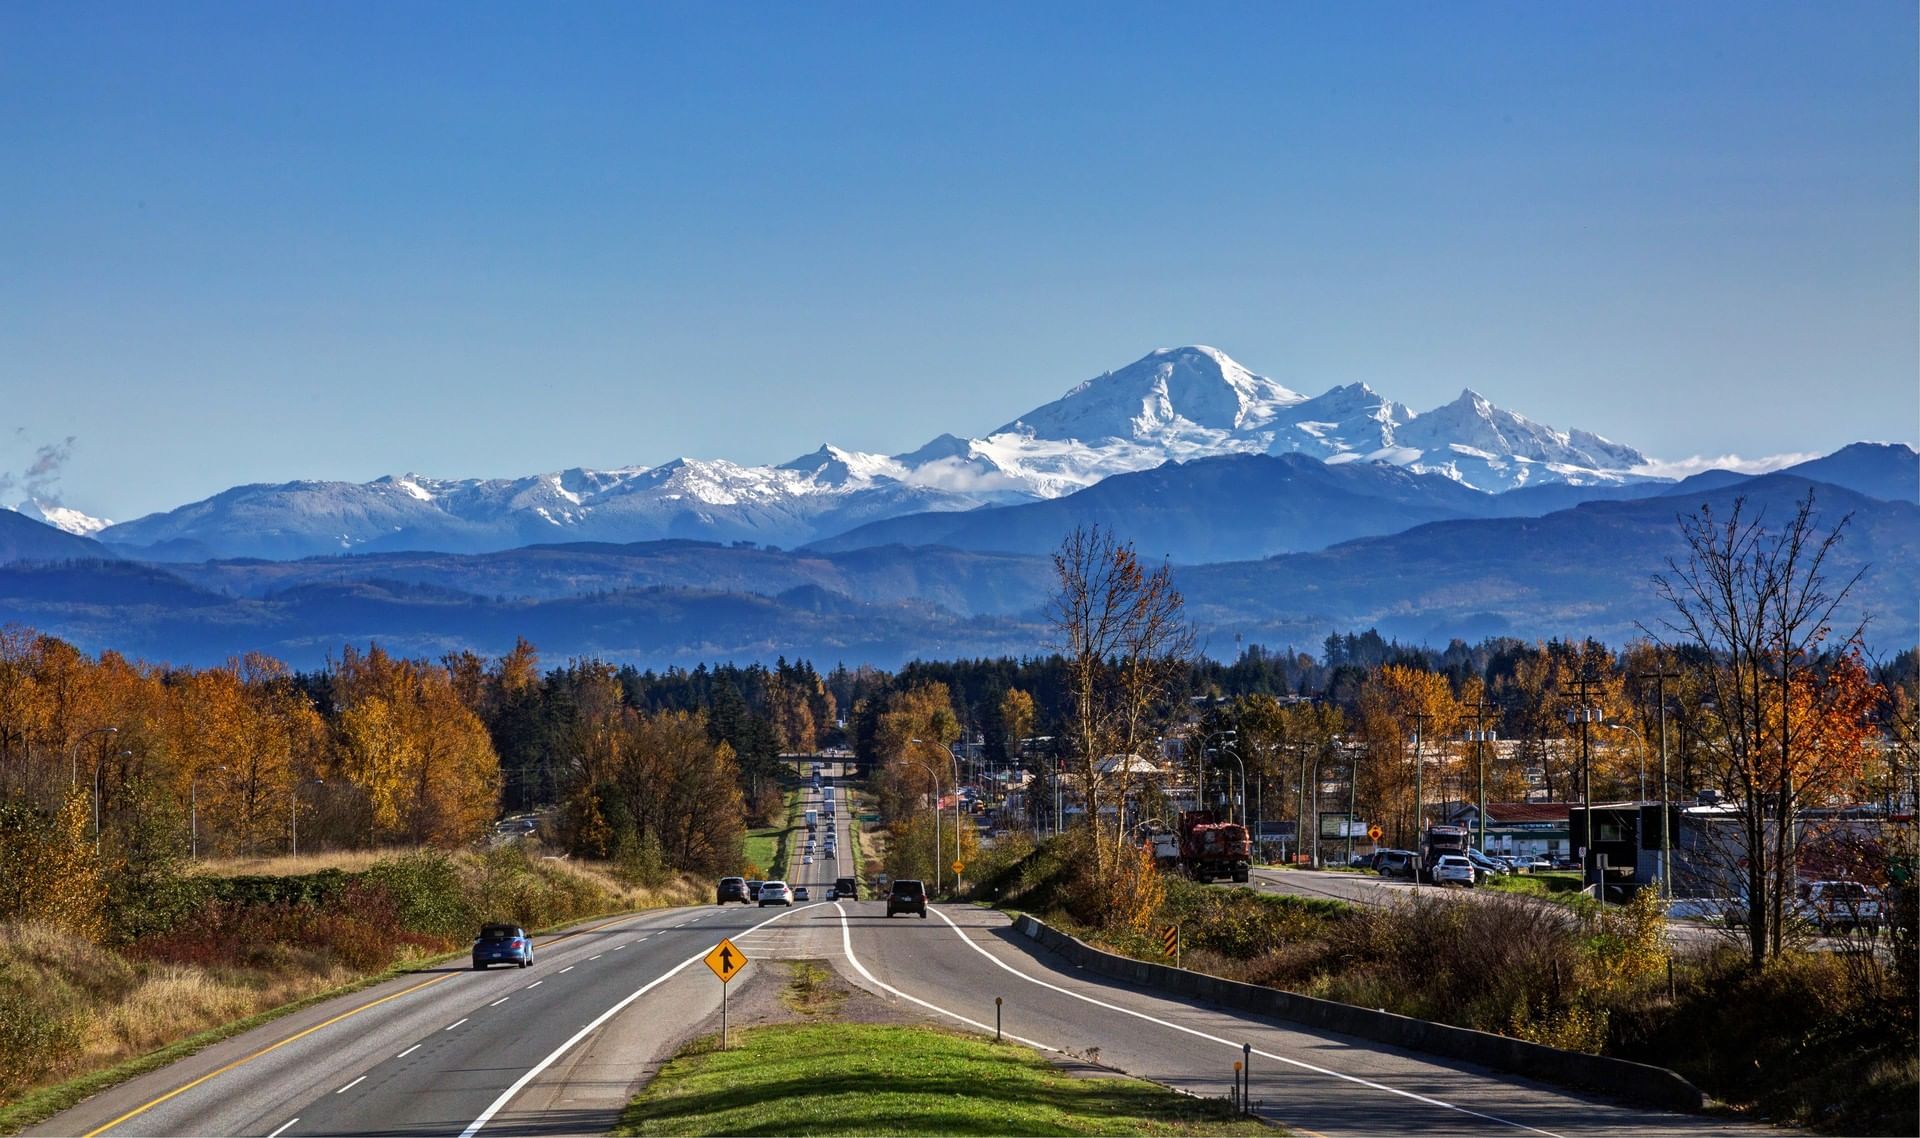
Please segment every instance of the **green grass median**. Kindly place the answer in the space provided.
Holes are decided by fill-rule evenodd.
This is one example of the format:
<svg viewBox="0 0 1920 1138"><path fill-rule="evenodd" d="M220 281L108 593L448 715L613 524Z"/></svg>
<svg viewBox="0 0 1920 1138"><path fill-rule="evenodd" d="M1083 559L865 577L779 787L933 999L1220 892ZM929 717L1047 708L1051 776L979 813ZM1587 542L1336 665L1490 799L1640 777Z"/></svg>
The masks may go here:
<svg viewBox="0 0 1920 1138"><path fill-rule="evenodd" d="M719 1052L712 1037L697 1041L669 1063L625 1111L614 1135L919 1135L1219 1135L1277 1132L1257 1121L1237 1115L1222 1101L1191 1098L1147 1082L1123 1077L1077 1077L1062 1071L1026 1047L925 1027L833 1023L767 1026L736 1033L735 1048Z"/></svg>

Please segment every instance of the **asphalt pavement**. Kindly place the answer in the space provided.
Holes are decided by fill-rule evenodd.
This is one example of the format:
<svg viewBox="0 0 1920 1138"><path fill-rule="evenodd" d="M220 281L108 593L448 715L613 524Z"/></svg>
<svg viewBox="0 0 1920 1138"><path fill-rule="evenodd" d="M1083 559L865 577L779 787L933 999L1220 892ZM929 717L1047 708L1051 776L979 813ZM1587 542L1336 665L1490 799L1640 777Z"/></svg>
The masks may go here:
<svg viewBox="0 0 1920 1138"><path fill-rule="evenodd" d="M1225 1095L1235 1059L1252 1058L1252 1096L1265 1117L1319 1135L1755 1133L1724 1121L1633 1107L1498 1073L1089 977L1019 935L1002 913L965 906L935 906L930 917L887 917L881 901L826 902L835 875L853 872L849 793L841 790L832 816L841 856L791 865L789 881L808 886L815 901L792 908L700 907L627 916L536 940L536 965L476 974L457 961L286 1017L102 1094L30 1131L37 1134L434 1135L603 1133L650 1070L690 1034L716 1029L721 986L700 958L725 935L760 968L784 959L824 959L852 982L914 1014L987 1034L999 1027L1012 1040L1205 1095Z"/></svg>

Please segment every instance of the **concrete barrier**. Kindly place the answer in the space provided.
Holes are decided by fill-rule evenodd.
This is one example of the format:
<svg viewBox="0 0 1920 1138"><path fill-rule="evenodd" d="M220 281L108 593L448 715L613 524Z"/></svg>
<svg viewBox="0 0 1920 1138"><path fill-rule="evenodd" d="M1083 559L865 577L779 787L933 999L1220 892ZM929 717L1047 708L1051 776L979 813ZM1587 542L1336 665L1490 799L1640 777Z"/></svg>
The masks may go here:
<svg viewBox="0 0 1920 1138"><path fill-rule="evenodd" d="M1559 1049L1521 1040L1229 980L1106 952L1050 927L1033 916L1023 915L1015 927L1020 933L1082 967L1111 978L1333 1032L1490 1067L1547 1082L1597 1091L1614 1097L1669 1109L1698 1111L1704 1108L1708 1096L1676 1072L1651 1065Z"/></svg>

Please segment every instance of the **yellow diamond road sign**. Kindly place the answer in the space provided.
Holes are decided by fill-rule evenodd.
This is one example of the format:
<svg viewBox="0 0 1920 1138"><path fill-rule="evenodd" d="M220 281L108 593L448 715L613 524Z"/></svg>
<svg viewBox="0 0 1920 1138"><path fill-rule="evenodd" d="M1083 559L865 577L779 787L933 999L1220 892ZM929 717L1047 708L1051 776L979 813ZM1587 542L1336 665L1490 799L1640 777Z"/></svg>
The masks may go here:
<svg viewBox="0 0 1920 1138"><path fill-rule="evenodd" d="M728 939L724 939L704 957L707 965L723 983L729 982L744 966L748 961L748 957Z"/></svg>
<svg viewBox="0 0 1920 1138"><path fill-rule="evenodd" d="M964 863L957 860L951 864L952 871L956 874L962 873L964 869Z"/></svg>

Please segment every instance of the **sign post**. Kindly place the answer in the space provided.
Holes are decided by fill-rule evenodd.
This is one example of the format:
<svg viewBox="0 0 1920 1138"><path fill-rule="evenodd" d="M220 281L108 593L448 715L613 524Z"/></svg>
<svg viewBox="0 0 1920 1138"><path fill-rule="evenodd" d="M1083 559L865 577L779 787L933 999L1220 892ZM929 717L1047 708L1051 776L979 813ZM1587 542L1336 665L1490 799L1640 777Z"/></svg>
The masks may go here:
<svg viewBox="0 0 1920 1138"><path fill-rule="evenodd" d="M728 1010L728 986L731 980L748 962L748 957L728 939L724 939L705 956L704 961L722 983L722 1020L721 1049L727 1049L729 1045Z"/></svg>
<svg viewBox="0 0 1920 1138"><path fill-rule="evenodd" d="M961 860L956 860L951 863L951 869L955 876L957 891L964 891L964 885L962 875L964 868L964 864Z"/></svg>

